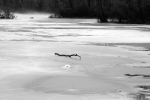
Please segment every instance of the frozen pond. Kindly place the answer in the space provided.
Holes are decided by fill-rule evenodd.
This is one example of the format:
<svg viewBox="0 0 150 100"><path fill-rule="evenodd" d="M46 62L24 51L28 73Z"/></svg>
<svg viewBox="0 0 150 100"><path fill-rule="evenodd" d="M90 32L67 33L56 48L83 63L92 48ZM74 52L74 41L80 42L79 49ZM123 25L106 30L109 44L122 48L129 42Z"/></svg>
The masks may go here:
<svg viewBox="0 0 150 100"><path fill-rule="evenodd" d="M129 25L105 23L96 23L96 19L48 19L48 14L27 14L25 15L17 14L18 18L14 20L0 20L0 100L101 100L99 99L108 100L130 100L135 97L138 100L144 100L141 98L149 98L150 88L150 51L150 25ZM81 56L81 60L77 57L67 58L69 57L59 57L55 55L55 53L66 54L77 54ZM69 68L64 66L69 65Z"/></svg>

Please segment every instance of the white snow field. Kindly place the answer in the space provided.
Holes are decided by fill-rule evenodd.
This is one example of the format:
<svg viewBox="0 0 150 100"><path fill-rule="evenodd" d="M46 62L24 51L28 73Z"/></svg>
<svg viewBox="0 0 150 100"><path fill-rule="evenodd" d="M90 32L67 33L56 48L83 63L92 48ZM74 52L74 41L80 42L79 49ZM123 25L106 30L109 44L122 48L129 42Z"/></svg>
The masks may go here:
<svg viewBox="0 0 150 100"><path fill-rule="evenodd" d="M149 81L150 75L149 76L150 69L150 25L140 25L132 24L134 25L106 23L97 23L95 19L64 19L66 18L58 19L48 19L49 14L16 14L18 19L10 20L0 20L0 100L131 100L137 97L137 100L148 98L150 79ZM77 57L61 57L54 55L55 53L66 54L77 54L81 56L81 60Z"/></svg>

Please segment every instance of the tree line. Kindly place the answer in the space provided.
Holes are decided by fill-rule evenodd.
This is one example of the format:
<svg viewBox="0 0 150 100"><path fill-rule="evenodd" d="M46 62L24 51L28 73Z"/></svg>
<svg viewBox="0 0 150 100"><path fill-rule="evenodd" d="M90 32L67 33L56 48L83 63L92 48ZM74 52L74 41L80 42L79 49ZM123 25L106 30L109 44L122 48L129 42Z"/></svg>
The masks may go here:
<svg viewBox="0 0 150 100"><path fill-rule="evenodd" d="M73 18L77 17L90 18L98 18L99 23L100 22L114 21L121 23L150 23L150 0L1 0L0 3L0 8L1 10L22 11L30 11L28 10L38 11L51 12L59 15L63 17L68 17L68 18L72 17Z"/></svg>

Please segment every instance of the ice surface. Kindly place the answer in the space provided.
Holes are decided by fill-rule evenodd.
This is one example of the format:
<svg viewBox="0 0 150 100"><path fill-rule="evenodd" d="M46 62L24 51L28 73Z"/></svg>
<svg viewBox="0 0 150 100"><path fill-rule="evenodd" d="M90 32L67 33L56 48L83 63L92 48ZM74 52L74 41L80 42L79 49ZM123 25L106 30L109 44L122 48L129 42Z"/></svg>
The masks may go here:
<svg viewBox="0 0 150 100"><path fill-rule="evenodd" d="M150 63L149 49L150 47L148 43L150 43L149 25L127 25L107 23L96 23L96 19L48 19L48 14L17 14L17 19L13 20L0 20L0 100L101 100L99 99L108 100L124 100L133 99L128 95L131 93L136 93L138 90L133 86L142 85L148 85L150 81L140 77L128 77L124 74L135 74L148 75L149 71L148 67ZM79 54L82 58L81 60L75 57L69 58L63 57L59 57L54 55L55 53L70 54ZM70 68L64 68L62 67L67 64L70 65Z"/></svg>

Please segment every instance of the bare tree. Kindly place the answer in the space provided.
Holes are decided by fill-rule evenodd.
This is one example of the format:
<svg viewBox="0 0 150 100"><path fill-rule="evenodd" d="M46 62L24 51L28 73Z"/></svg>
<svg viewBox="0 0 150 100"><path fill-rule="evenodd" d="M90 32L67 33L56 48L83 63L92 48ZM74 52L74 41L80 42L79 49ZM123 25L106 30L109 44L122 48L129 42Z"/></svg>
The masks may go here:
<svg viewBox="0 0 150 100"><path fill-rule="evenodd" d="M98 22L107 22L107 20L106 16L104 12L104 0L97 0L98 12L97 11L98 15L98 20L99 18Z"/></svg>
<svg viewBox="0 0 150 100"><path fill-rule="evenodd" d="M137 0L138 4L138 7L140 19L142 22L143 24L144 22L144 17L142 11L142 6L141 8L142 4L142 0Z"/></svg>

